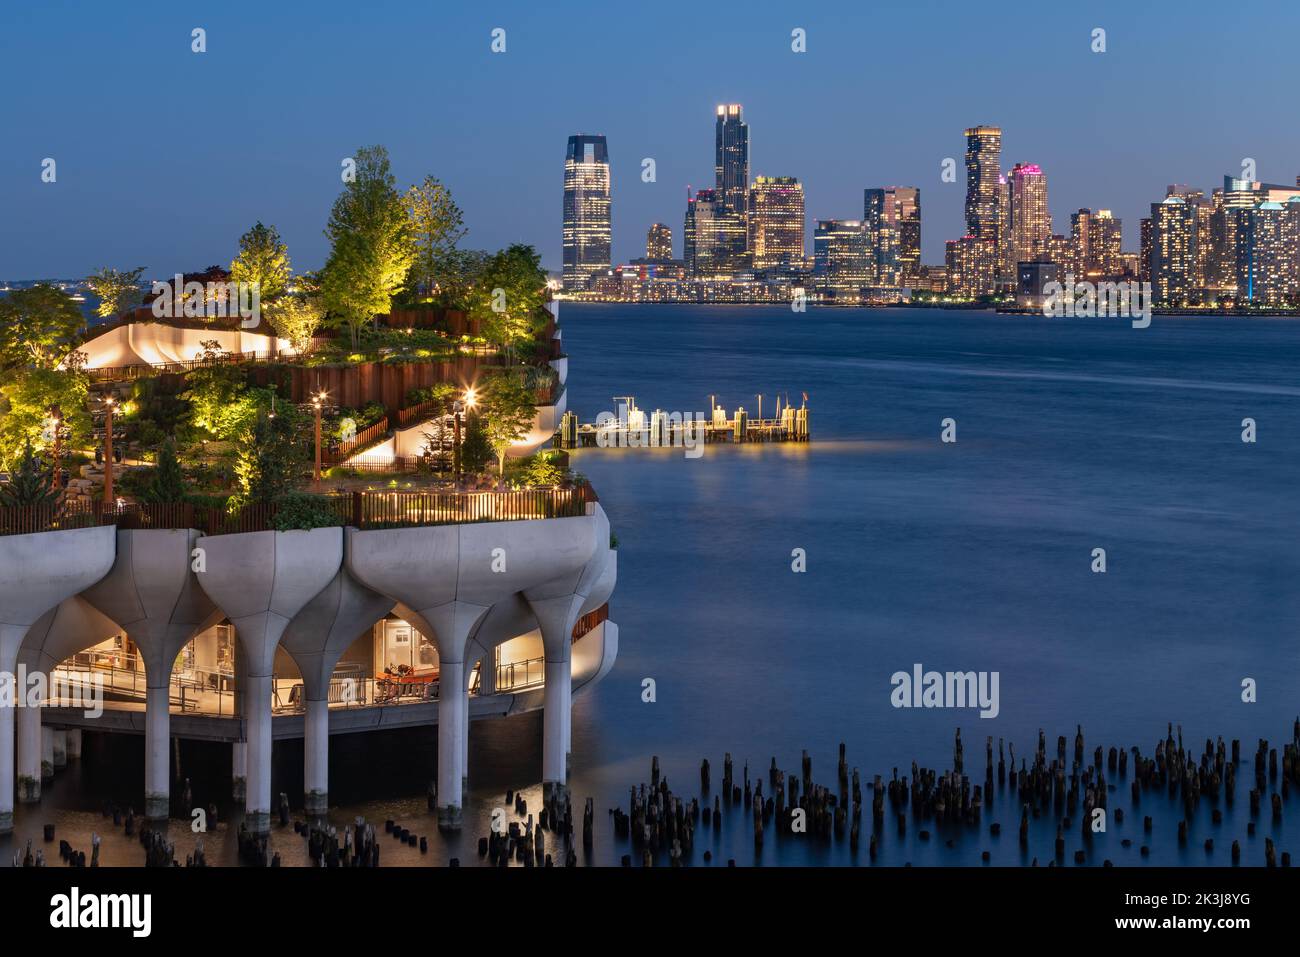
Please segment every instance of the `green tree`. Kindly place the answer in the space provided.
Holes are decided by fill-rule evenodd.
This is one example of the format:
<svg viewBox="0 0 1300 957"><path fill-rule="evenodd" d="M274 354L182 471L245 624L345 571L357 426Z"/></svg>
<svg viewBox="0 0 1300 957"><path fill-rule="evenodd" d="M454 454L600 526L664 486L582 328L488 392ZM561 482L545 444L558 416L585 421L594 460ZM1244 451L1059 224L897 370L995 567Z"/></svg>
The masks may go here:
<svg viewBox="0 0 1300 957"><path fill-rule="evenodd" d="M285 295L263 306L263 312L276 335L288 339L297 353L304 353L309 348L313 337L323 322L324 311L318 298L294 295Z"/></svg>
<svg viewBox="0 0 1300 957"><path fill-rule="evenodd" d="M486 252L479 250L465 250L453 248L446 251L435 261L434 270L435 299L443 308L469 310L476 286L489 258Z"/></svg>
<svg viewBox="0 0 1300 957"><path fill-rule="evenodd" d="M54 507L58 502L60 493L54 486L52 470L44 466L34 455L30 442L24 445L23 455L8 480L0 485L0 507Z"/></svg>
<svg viewBox="0 0 1300 957"><path fill-rule="evenodd" d="M30 364L42 369L54 369L66 355L75 336L86 323L74 300L60 289L50 284L39 283L29 288L15 290L0 299L0 367L11 368Z"/></svg>
<svg viewBox="0 0 1300 957"><path fill-rule="evenodd" d="M450 192L436 177L426 176L423 182L412 186L408 191L406 199L416 245L416 256L409 279L416 288L417 294L432 298L438 290L441 265L455 248L456 244L465 234L462 211L451 198Z"/></svg>
<svg viewBox="0 0 1300 957"><path fill-rule="evenodd" d="M239 241L240 252L231 264L230 272L232 281L257 284L261 302L268 303L284 293L291 276L290 263L286 247L274 226L267 227L259 221L252 228L242 235Z"/></svg>
<svg viewBox="0 0 1300 957"><path fill-rule="evenodd" d="M28 368L10 372L0 384L0 394L3 398L4 412L0 416L0 466L9 467L18 460L25 445L29 444L38 449L46 449L53 446L50 409L58 408L62 417L61 426L70 436L66 448L75 448L89 439L92 425L88 410L88 385L86 375L78 369L57 369Z"/></svg>
<svg viewBox="0 0 1300 957"><path fill-rule="evenodd" d="M105 267L87 277L86 282L101 301L94 311L102 318L110 318L120 314L140 304L143 298L143 292L140 286L140 278L146 268L142 266L130 271L121 271Z"/></svg>
<svg viewBox="0 0 1300 957"><path fill-rule="evenodd" d="M349 328L354 350L358 344L360 328L378 314L390 312L393 296L402 288L416 256L414 229L403 198L396 189L386 149L378 146L357 150L354 176L335 201L325 233L333 247L322 273L321 286L324 303L332 321Z"/></svg>
<svg viewBox="0 0 1300 957"><path fill-rule="evenodd" d="M515 441L527 435L536 414L532 392L512 370L492 375L482 392L480 402L485 423L486 436L499 465L498 478L504 482L505 460L506 454Z"/></svg>
<svg viewBox="0 0 1300 957"><path fill-rule="evenodd" d="M183 501L186 494L184 478L176 452L175 442L171 439L167 439L160 448L154 470L144 494L144 499L151 503L174 503Z"/></svg>
<svg viewBox="0 0 1300 957"><path fill-rule="evenodd" d="M539 311L545 300L546 276L537 253L531 246L514 244L488 258L470 296L470 314L482 321L486 337L512 355L518 345L532 337L539 325Z"/></svg>
<svg viewBox="0 0 1300 957"><path fill-rule="evenodd" d="M472 413L466 417L461 447L461 461L463 470L470 474L483 472L496 455L490 443L482 417Z"/></svg>
<svg viewBox="0 0 1300 957"><path fill-rule="evenodd" d="M237 504L269 504L296 489L306 476L308 465L308 455L302 438L300 417L291 406L285 406L276 414L261 413L242 446L236 464L236 477L239 490L235 498Z"/></svg>

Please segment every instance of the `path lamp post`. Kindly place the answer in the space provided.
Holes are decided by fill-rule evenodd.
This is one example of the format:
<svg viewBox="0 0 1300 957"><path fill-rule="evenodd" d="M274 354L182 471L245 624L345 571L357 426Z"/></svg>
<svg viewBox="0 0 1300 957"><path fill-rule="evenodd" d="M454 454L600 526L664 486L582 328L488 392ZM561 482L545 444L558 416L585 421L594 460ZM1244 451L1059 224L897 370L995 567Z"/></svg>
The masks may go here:
<svg viewBox="0 0 1300 957"><path fill-rule="evenodd" d="M105 478L103 502L107 506L111 506L114 500L113 475L113 416L115 405L115 398L111 393L104 398L105 420L104 473Z"/></svg>

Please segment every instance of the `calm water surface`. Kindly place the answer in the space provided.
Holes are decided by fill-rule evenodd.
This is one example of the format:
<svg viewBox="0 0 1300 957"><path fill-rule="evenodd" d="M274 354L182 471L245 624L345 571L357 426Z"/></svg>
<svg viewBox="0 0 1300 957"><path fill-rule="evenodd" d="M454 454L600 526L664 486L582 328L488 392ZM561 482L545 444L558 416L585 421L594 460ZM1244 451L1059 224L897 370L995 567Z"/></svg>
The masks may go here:
<svg viewBox="0 0 1300 957"><path fill-rule="evenodd" d="M772 755L790 772L808 748L817 780L833 786L838 741L864 776L910 773L910 763L949 768L955 728L962 728L968 775L982 783L985 737L1003 738L1030 759L1041 727L1054 757L1056 737L1083 725L1088 756L1096 745L1152 749L1172 721L1198 755L1207 737L1241 738L1244 766L1222 828L1209 825L1211 802L1203 799L1187 846L1176 841L1177 806L1154 794L1132 809L1125 777L1110 797L1127 819L1096 840L1091 863L1226 864L1232 838L1241 839L1245 863L1263 863L1263 837L1300 852L1294 795L1280 826L1262 816L1255 837L1246 836L1251 757L1261 736L1280 749L1300 708L1300 504L1300 321L1156 318L1146 331L1112 320L1056 320L923 310L845 310L742 306L562 305L570 405L587 422L629 393L645 408L705 413L711 393L730 411L808 393L815 442L808 446L712 446L697 460L673 450L580 450L573 466L593 480L619 541L619 582L610 605L622 637L615 671L575 701L573 796L597 799L595 863L614 863L630 849L616 840L606 812L647 776L655 754L675 791L698 794L700 758L709 757L718 786L725 751L763 778ZM505 789L540 779L540 716L473 726L466 831L451 842L438 839L423 796L436 759L433 730L334 739L334 819L395 817L433 841L428 855L386 843L384 863L437 864L456 854L467 863ZM46 805L19 811L20 843L52 819L75 846L88 846L91 828L105 835L104 863L138 863L142 854L98 813L105 794L140 803L143 740L87 736L87 759L58 777ZM984 820L1002 822L1003 835L938 833L929 842L885 828L879 863L979 864L982 849L999 865L1050 859L1056 820L1036 820L1028 853L1017 846L1015 797L999 793ZM892 708L890 676L918 662L927 669L1000 672L1000 714L991 720L966 710ZM747 821L734 814L721 832L697 831L696 864L708 847L717 863L853 863L846 844L771 838L756 857ZM189 744L181 759L202 801L228 796L228 748ZM301 791L301 745L277 746L276 790ZM303 841L283 831L273 838L286 864L304 863ZM208 840L209 858L234 859L226 825ZM958 442L940 443L941 419L956 419ZM1092 549L1106 549L1108 573L1091 573ZM1242 679L1258 681L1258 703L1241 702ZM1257 421L1258 443L1240 441L1245 417ZM792 549L806 550L807 573L791 572ZM654 678L657 701L642 702L643 679ZM1078 821L1066 835L1070 858L1078 845ZM1154 833L1142 835L1140 815L1155 816ZM181 855L193 837L175 824ZM540 788L525 789L535 809Z"/></svg>

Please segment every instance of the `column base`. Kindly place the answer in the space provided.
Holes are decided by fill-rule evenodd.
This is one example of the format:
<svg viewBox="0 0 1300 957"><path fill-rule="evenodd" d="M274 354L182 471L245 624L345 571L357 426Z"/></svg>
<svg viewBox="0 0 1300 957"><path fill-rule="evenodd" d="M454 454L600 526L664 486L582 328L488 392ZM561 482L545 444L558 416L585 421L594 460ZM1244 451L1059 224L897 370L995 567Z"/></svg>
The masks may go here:
<svg viewBox="0 0 1300 957"><path fill-rule="evenodd" d="M462 810L460 806L454 805L441 805L437 808L438 826L440 830L460 830L462 826Z"/></svg>
<svg viewBox="0 0 1300 957"><path fill-rule="evenodd" d="M245 815L244 822L248 831L258 834L265 834L270 832L271 815L269 811L248 811Z"/></svg>
<svg viewBox="0 0 1300 957"><path fill-rule="evenodd" d="M559 782L549 782L543 781L543 802L548 803L552 800L559 802L563 802L567 794L567 788L566 784Z"/></svg>
<svg viewBox="0 0 1300 957"><path fill-rule="evenodd" d="M38 803L41 796L41 779L29 776L20 776L18 780L17 799L19 803Z"/></svg>
<svg viewBox="0 0 1300 957"><path fill-rule="evenodd" d="M9 811L0 811L0 834L7 834L13 832L13 814Z"/></svg>
<svg viewBox="0 0 1300 957"><path fill-rule="evenodd" d="M238 803L245 801L247 793L247 785L246 778L240 777L236 777L232 779L232 800Z"/></svg>
<svg viewBox="0 0 1300 957"><path fill-rule="evenodd" d="M69 729L67 732L66 756L69 761L80 759L82 748L82 729Z"/></svg>
<svg viewBox="0 0 1300 957"><path fill-rule="evenodd" d="M160 821L167 820L170 816L170 794L145 794L145 818L151 821Z"/></svg>
<svg viewBox="0 0 1300 957"><path fill-rule="evenodd" d="M304 809L306 813L316 815L325 814L328 810L328 796L327 792L321 791L310 791L305 795L304 802Z"/></svg>
<svg viewBox="0 0 1300 957"><path fill-rule="evenodd" d="M42 760L41 769L41 776L42 780L52 780L54 776L54 767L52 761L48 761Z"/></svg>

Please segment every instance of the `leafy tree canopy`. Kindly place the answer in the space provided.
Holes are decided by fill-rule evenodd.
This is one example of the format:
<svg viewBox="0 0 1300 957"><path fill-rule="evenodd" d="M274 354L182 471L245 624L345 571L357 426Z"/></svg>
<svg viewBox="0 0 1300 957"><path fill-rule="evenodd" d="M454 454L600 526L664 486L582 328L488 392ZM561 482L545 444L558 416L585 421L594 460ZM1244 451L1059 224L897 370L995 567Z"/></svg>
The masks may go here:
<svg viewBox="0 0 1300 957"><path fill-rule="evenodd" d="M265 226L259 221L240 237L238 254L231 265L230 276L232 281L258 285L260 300L264 303L274 300L285 292L291 276L291 268L286 246L281 239L275 226Z"/></svg>
<svg viewBox="0 0 1300 957"><path fill-rule="evenodd" d="M0 367L11 368L30 364L42 369L54 369L65 356L75 336L86 323L75 301L59 288L41 282L29 288L12 291L0 299Z"/></svg>
<svg viewBox="0 0 1300 957"><path fill-rule="evenodd" d="M145 268L141 266L133 270L123 271L105 267L87 277L86 282L99 298L100 302L96 309L96 314L102 318L111 318L139 305L143 298L140 280Z"/></svg>

